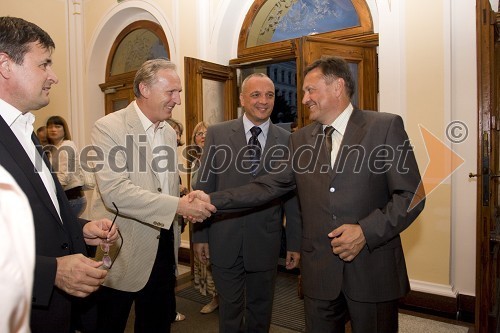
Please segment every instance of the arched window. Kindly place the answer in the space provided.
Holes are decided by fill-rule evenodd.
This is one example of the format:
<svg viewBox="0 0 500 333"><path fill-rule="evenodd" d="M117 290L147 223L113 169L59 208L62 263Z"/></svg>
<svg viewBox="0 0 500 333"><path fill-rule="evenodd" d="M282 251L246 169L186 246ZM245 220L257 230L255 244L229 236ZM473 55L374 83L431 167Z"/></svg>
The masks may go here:
<svg viewBox="0 0 500 333"><path fill-rule="evenodd" d="M283 100L276 104L270 120L277 120L277 113L283 113L286 119L297 119L300 127L308 122L307 110L301 105L303 74L304 68L322 55L336 55L348 61L357 83L356 93L353 97L353 104L360 108L376 110L378 81L376 48L378 44L378 35L373 33L373 25L370 12L365 0L255 0L247 14L241 28L238 43L238 58L230 60L230 65L241 70L243 78L253 72L267 72L271 66L274 75L273 80L277 89L296 90L296 95L285 94ZM286 68L287 78L281 68ZM292 101L291 96L296 97Z"/></svg>
<svg viewBox="0 0 500 333"><path fill-rule="evenodd" d="M167 39L160 25L150 21L137 21L126 27L117 37L110 51L107 62L106 71L106 82L100 85L101 89L106 95L106 114L120 109L125 107L135 98L133 92L133 81L136 71L145 61L156 58L169 58L169 49Z"/></svg>

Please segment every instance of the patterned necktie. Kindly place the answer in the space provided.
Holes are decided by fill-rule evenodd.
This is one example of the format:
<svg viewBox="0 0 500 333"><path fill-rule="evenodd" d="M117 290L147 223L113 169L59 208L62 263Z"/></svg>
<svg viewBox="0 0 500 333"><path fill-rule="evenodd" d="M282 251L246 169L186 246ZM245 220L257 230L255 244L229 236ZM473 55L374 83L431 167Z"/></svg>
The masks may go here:
<svg viewBox="0 0 500 333"><path fill-rule="evenodd" d="M332 135L335 130L334 127L330 126L328 126L324 128L325 138L325 143L327 150L328 156L329 162L330 160L330 165L332 165L331 157L332 149Z"/></svg>
<svg viewBox="0 0 500 333"><path fill-rule="evenodd" d="M250 169L252 174L255 175L255 171L257 170L260 160L261 154L261 145L258 139L258 135L262 132L261 128L255 126L250 129L250 131L252 135L248 142L249 150L251 161L251 169Z"/></svg>

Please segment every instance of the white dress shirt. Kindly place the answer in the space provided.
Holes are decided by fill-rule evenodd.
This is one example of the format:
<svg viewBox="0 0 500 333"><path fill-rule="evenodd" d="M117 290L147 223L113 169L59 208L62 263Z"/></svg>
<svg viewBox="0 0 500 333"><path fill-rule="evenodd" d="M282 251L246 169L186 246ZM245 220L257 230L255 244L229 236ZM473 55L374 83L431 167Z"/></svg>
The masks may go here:
<svg viewBox="0 0 500 333"><path fill-rule="evenodd" d="M2 298L0 305L0 332L30 332L29 325L35 261L35 242L33 218L30 206L27 198L10 174L0 165L0 294Z"/></svg>
<svg viewBox="0 0 500 333"><path fill-rule="evenodd" d="M57 197L55 184L49 169L43 161L41 156L38 152L31 138L33 131L33 125L35 118L33 114L29 112L25 114L23 114L13 106L0 99L0 115L11 129L20 143L23 147L34 166L33 172L38 172L53 203L56 210L60 216L60 209Z"/></svg>
<svg viewBox="0 0 500 333"><path fill-rule="evenodd" d="M162 193L169 195L169 186L167 173L168 167L167 162L169 161L168 154L171 151L167 147L165 139L166 121L162 121L156 127L140 110L135 101L133 101L135 109L147 135L148 141L150 145L155 163L152 164L159 170L153 170L159 177L162 188Z"/></svg>
<svg viewBox="0 0 500 333"><path fill-rule="evenodd" d="M261 129L261 133L257 137L261 146L261 151L264 151L265 145L266 142L269 129L270 120L268 117L268 120L262 124L257 126ZM243 122L246 138L246 142L248 143L252 135L250 129L255 126L247 117L245 113L243 116Z"/></svg>
<svg viewBox="0 0 500 333"><path fill-rule="evenodd" d="M347 124L351 115L353 111L353 107L350 103L345 110L336 118L331 125L335 130L332 134L332 140L331 163L331 167L333 168L337 156L341 145L342 140L346 130ZM323 125L323 131L327 125Z"/></svg>

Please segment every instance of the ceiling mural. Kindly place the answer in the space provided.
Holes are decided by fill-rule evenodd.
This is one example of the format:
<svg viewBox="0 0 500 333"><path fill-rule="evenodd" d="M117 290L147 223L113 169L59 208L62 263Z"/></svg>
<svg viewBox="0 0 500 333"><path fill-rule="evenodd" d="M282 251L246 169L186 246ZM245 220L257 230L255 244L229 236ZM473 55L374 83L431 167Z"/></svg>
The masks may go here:
<svg viewBox="0 0 500 333"><path fill-rule="evenodd" d="M351 0L275 0L273 1L267 1L266 5L261 8L256 18L259 23L259 28L256 44L257 45L310 35L352 27L359 25L359 18ZM252 30L256 28L252 26Z"/></svg>

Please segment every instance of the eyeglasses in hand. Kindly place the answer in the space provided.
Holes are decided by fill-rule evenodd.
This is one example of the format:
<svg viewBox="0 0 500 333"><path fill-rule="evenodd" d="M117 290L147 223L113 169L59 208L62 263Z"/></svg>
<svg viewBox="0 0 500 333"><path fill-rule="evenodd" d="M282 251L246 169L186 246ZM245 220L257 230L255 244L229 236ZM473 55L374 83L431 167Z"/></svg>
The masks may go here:
<svg viewBox="0 0 500 333"><path fill-rule="evenodd" d="M117 229L118 234L119 238L119 246L115 249L110 248L114 244L106 240L106 241L101 242L100 246L103 253L102 262L103 260L103 267L107 269L111 269L122 247L123 243L123 238L119 229ZM110 230L111 230L115 223L116 219L119 214L119 210L114 202L112 203L116 211Z"/></svg>

